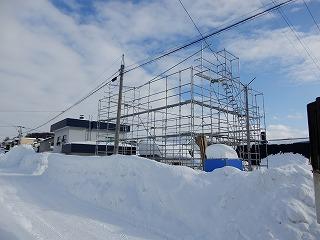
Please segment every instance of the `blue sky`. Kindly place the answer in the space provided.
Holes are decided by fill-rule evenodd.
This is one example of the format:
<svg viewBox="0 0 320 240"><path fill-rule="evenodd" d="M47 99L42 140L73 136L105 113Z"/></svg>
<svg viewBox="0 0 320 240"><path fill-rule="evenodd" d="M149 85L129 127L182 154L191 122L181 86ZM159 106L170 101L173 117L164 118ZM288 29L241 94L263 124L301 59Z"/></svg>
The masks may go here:
<svg viewBox="0 0 320 240"><path fill-rule="evenodd" d="M2 103L0 110L45 110L56 111L64 109L89 91L118 68L121 54L125 54L128 65L195 38L199 35L180 5L178 0L148 1L65 1L61 0L43 1L6 1L0 2L0 26L3 33L0 38L0 77L2 85L0 99ZM217 50L225 48L239 57L241 62L241 78L244 83L255 77L254 88L264 92L266 105L267 123L270 138L299 137L307 137L306 105L320 95L320 71L310 59L294 35L277 12L273 12L208 40ZM237 1L207 0L199 1L183 0L184 4L203 33L207 33L238 19L263 6L271 6L269 1L259 0ZM302 1L297 1L281 8L316 61L320 60L320 32L317 28ZM0 112L0 126L13 125L23 125L27 127L35 127L57 113L42 113ZM139 70L132 74L130 78L147 80L194 49L189 49L163 61ZM102 94L98 94L62 117L76 117L81 113L97 116L97 100ZM306 1L317 22L320 21L320 2L316 0ZM1 127L0 138L15 135L17 130L13 127ZM45 131L49 129L48 125L39 130Z"/></svg>

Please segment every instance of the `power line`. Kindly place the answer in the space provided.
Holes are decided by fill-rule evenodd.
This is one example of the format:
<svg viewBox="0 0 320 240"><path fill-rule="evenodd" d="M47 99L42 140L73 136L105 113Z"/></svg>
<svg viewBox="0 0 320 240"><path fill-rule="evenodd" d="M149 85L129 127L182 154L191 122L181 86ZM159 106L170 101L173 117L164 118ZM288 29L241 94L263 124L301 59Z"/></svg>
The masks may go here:
<svg viewBox="0 0 320 240"><path fill-rule="evenodd" d="M285 31L281 31L281 32L286 38L289 42L295 49L298 53L301 52L301 49L298 48L297 44L292 41L289 37L287 33L287 31L283 30ZM281 27L280 24L280 22L277 18L278 26ZM272 0L271 4L275 5L276 3ZM260 2L263 6L264 2L263 4L262 0L260 0ZM279 11L278 11L282 18L283 18L283 17ZM315 74L316 76L317 74L318 73L314 72ZM272 16L270 12L268 13ZM316 70L314 69L311 70L314 71ZM289 29L292 31L290 28Z"/></svg>
<svg viewBox="0 0 320 240"><path fill-rule="evenodd" d="M310 52L310 49L304 44L294 27L291 23L290 21L284 12L279 8L277 9L279 13L283 19L295 36L300 44L302 46L309 57L318 69L320 72L320 66L316 63L319 62L317 58L312 56ZM271 1L275 4L277 3L273 0Z"/></svg>
<svg viewBox="0 0 320 240"><path fill-rule="evenodd" d="M165 53L175 49L177 47L190 42L193 39L197 39L197 37L194 37L184 41L178 45L172 47L165 50L163 50L155 54L154 53L154 56L145 58L138 61L127 66L125 67L130 68L135 65L139 65L139 64L150 60L156 57L155 56L156 55L158 55L159 56ZM267 3L266 5L262 5L262 6L254 10L242 15L231 20L226 23L225 23L214 28L215 29L223 28L223 26L226 26L231 23L237 21L258 11L262 9L264 9L270 5L274 5L271 3ZM202 34L207 34L211 32L212 31L207 31Z"/></svg>
<svg viewBox="0 0 320 240"><path fill-rule="evenodd" d="M1 113L50 113L63 112L61 111L55 111L39 110L0 110Z"/></svg>
<svg viewBox="0 0 320 240"><path fill-rule="evenodd" d="M109 82L105 82L98 87L94 90L78 101L57 115L53 117L47 121L34 128L28 128L31 129L23 133L28 133L44 126L62 115L66 112L82 102L89 97L101 89L105 86L114 81L114 75L116 74L112 74L107 80L105 80ZM148 81L149 82L150 82L156 79L162 75L166 73L184 62L197 54L202 50L199 50L194 53L188 56L176 64L175 64L169 68L159 74L155 77ZM119 71L115 72L118 73L118 72Z"/></svg>
<svg viewBox="0 0 320 240"><path fill-rule="evenodd" d="M0 125L0 127L5 128L19 128L20 127L26 129L30 129L32 128L28 128L20 125Z"/></svg>
<svg viewBox="0 0 320 240"><path fill-rule="evenodd" d="M307 10L312 18L320 33L320 28L313 15L307 4L305 0L303 0L304 4L307 9Z"/></svg>
<svg viewBox="0 0 320 240"><path fill-rule="evenodd" d="M194 26L202 38L204 37L197 25L194 21L193 19L184 5L181 0L177 0L181 3L180 4L188 16ZM207 42L205 38L204 40L205 42L208 47L214 55L216 55L214 51L213 51L208 43Z"/></svg>
<svg viewBox="0 0 320 240"><path fill-rule="evenodd" d="M200 35L202 38L203 36L203 35L196 23L195 23L193 19L184 5L181 0L177 0L181 3L180 4L188 16L194 26ZM216 58L217 61L221 64L222 64L217 55L215 51L214 52L208 43L206 39L204 39L204 41L206 45L212 53Z"/></svg>
<svg viewBox="0 0 320 240"><path fill-rule="evenodd" d="M38 129L44 126L52 121L56 119L62 115L66 112L78 105L101 89L108 84L113 81L114 77L118 72L118 69L117 71L100 84L93 90L76 102L67 108L45 122L31 129L24 133L28 133L30 132Z"/></svg>
<svg viewBox="0 0 320 240"><path fill-rule="evenodd" d="M114 77L118 71L117 71L114 73L108 78L101 83L94 89L85 96L79 100L69 107L62 111L56 111L60 113L44 123L39 125L39 126L32 128L26 128L24 129L29 129L29 131L23 133L28 133L37 129L44 126L54 120L82 102L92 95L98 91L110 82L111 81L107 82L107 81ZM111 68L119 58L118 58L110 64L112 65L107 68L107 69L111 69ZM104 74L107 70L104 70L99 76L99 77L95 79L100 79ZM55 111L51 111L49 112L53 112Z"/></svg>
<svg viewBox="0 0 320 240"><path fill-rule="evenodd" d="M176 48L157 57L148 61L138 65L138 66L132 68L125 71L125 73L127 73L131 71L149 64L159 60L162 58L184 49L213 36L221 33L227 30L229 30L246 22L252 20L269 12L278 9L283 6L289 3L298 0L287 0L287 1L277 4L267 9L250 16L225 27L215 31L195 40L183 45Z"/></svg>
<svg viewBox="0 0 320 240"><path fill-rule="evenodd" d="M159 60L174 53L191 46L195 44L208 38L221 33L225 31L229 30L246 22L254 19L267 13L271 11L279 8L287 4L297 0L287 0L287 1L280 3L260 12L257 13L246 18L236 22L221 29L215 31L200 38L178 47L157 57L125 71L124 70L124 74L132 71L139 68L151 63ZM30 132L40 128L44 126L62 115L88 98L94 94L108 84L114 80L113 76L114 77L118 71L112 75L85 96L58 114L42 124L36 127L29 130L28 132ZM177 63L174 67L181 64L182 63Z"/></svg>
<svg viewBox="0 0 320 240"><path fill-rule="evenodd" d="M169 68L162 72L156 76L154 77L145 84L147 84L155 80L159 77L160 77L164 74L168 72L174 68L181 64L192 57L196 55L204 49L201 49L197 51L186 57L182 60L176 64L175 64ZM207 48L209 46L208 44Z"/></svg>

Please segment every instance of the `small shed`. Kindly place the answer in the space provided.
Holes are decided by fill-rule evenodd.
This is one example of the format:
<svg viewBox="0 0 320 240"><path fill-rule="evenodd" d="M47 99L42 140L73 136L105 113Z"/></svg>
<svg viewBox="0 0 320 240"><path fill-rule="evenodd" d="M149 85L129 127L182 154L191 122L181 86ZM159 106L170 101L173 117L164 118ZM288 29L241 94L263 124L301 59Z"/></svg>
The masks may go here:
<svg viewBox="0 0 320 240"><path fill-rule="evenodd" d="M39 144L38 148L38 152L43 152L52 151L53 146L54 142L54 138L53 136L42 140Z"/></svg>
<svg viewBox="0 0 320 240"><path fill-rule="evenodd" d="M212 144L206 148L206 159L204 160L203 169L204 171L209 172L213 171L214 169L221 168L226 166L230 166L243 170L243 167L242 160L238 158L237 152L231 147L227 145L223 144Z"/></svg>

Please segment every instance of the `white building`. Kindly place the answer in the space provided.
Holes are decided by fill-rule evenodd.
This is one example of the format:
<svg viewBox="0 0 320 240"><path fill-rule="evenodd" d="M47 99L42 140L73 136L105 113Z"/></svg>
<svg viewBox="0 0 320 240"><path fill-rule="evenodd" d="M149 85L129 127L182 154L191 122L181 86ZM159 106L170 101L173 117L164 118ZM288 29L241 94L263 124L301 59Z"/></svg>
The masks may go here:
<svg viewBox="0 0 320 240"><path fill-rule="evenodd" d="M79 119L66 118L52 125L51 126L50 131L54 133L54 143L53 152L61 152L69 154L93 154L94 152L95 140L96 142L98 131L98 122L94 121ZM115 133L116 124L112 123L100 123L99 131L103 133L110 141L113 141ZM130 127L125 125L120 125L120 139L123 134L130 131Z"/></svg>

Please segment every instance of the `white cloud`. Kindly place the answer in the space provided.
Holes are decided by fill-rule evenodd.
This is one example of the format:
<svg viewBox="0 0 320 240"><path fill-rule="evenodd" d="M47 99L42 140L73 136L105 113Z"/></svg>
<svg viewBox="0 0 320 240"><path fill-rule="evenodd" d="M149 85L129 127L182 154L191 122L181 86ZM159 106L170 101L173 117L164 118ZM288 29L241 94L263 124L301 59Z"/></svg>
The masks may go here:
<svg viewBox="0 0 320 240"><path fill-rule="evenodd" d="M2 0L0 4L0 26L1 30L0 41L0 74L1 88L0 101L2 105L0 109L23 110L61 110L70 105L87 93L110 74L118 69L121 54L125 52L127 64L131 64L139 60L149 56L150 52L166 49L181 41L181 37L187 38L198 35L178 2L169 0L161 1L143 1L136 3L124 1L109 1L96 3L97 14L93 16L86 16L86 21L81 21L82 15L76 12L69 15L58 10L54 5L47 1ZM238 1L214 1L210 0L200 1L185 0L184 3L200 27L204 31L218 26L258 8L261 4L260 0ZM45 121L55 114L28 114L16 113L8 114L0 113L0 120L14 124L21 124L32 127ZM68 116L75 116L81 113L97 115L97 99L102 95L98 94L68 114ZM140 83L150 78L151 72L141 69L128 75L127 81ZM176 61L182 56L174 56L152 67L157 72ZM0 137L15 134L15 129L7 130L1 129ZM74 1L66 1L67 5L79 12L80 6ZM313 43L319 39L310 35L309 38ZM39 130L49 130L47 126Z"/></svg>
<svg viewBox="0 0 320 240"><path fill-rule="evenodd" d="M307 137L308 135L308 134L307 130L301 129L299 129L285 125L281 124L271 124L273 125L269 125L267 129L268 139L281 139L292 138Z"/></svg>
<svg viewBox="0 0 320 240"><path fill-rule="evenodd" d="M302 119L305 117L304 115L299 113L294 113L296 114L291 114L287 115L287 118L290 119L299 119L297 120Z"/></svg>
<svg viewBox="0 0 320 240"><path fill-rule="evenodd" d="M316 66L310 58L308 54L289 28L281 28L279 29L267 29L257 30L249 35L237 35L227 41L227 48L234 52L239 56L241 56L241 60L254 65L256 67L263 65L273 67L277 65L281 66L283 72L294 82L298 83L319 82L320 76L320 62L316 61L320 58L320 36L317 32L313 31L307 33L303 32L297 32L298 35L310 54L315 60L319 67L317 68Z"/></svg>

